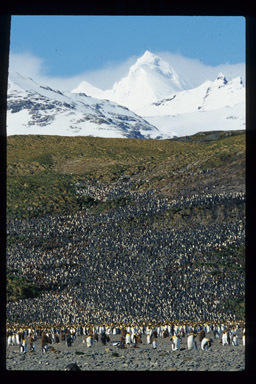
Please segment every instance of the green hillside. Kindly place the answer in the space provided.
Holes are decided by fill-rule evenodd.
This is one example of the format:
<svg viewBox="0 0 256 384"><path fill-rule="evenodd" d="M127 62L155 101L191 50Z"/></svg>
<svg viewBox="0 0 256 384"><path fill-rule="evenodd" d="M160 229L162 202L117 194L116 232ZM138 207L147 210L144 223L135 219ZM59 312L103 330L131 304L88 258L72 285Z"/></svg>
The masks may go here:
<svg viewBox="0 0 256 384"><path fill-rule="evenodd" d="M64 214L87 208L96 208L92 200L77 196L75 185L86 180L97 181L111 188L122 178L132 179L134 187L137 191L155 189L162 195L174 197L185 191L189 194L198 190L198 186L216 190L226 184L228 190L243 188L245 171L245 135L244 131L230 133L222 132L216 136L211 133L194 135L189 140L165 140L161 141L134 139L110 139L87 137L68 137L31 135L21 136L12 136L7 138L7 213L8 217L24 218L49 214ZM105 204L101 209L107 209Z"/></svg>
<svg viewBox="0 0 256 384"><path fill-rule="evenodd" d="M72 321L124 321L143 318L148 321L155 319L184 319L224 321L228 319L244 319L245 301L245 131L224 132L218 131L170 140L110 139L87 137L25 136L11 136L7 138L7 315L8 321L49 323L57 321L62 324Z"/></svg>

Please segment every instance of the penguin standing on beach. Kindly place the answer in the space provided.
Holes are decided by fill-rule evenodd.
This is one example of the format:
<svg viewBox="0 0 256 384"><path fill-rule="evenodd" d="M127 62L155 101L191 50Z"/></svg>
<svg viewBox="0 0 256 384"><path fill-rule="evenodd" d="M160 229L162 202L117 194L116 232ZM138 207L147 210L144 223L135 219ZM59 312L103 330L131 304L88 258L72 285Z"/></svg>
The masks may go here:
<svg viewBox="0 0 256 384"><path fill-rule="evenodd" d="M201 344L202 341L205 337L205 331L204 330L200 330L198 334L198 339Z"/></svg>
<svg viewBox="0 0 256 384"><path fill-rule="evenodd" d="M178 336L174 335L173 335L170 340L171 342L172 349L173 351L180 350L180 340Z"/></svg>
<svg viewBox="0 0 256 384"><path fill-rule="evenodd" d="M208 350L210 348L212 340L209 338L204 337L202 341L201 342L201 349L204 350Z"/></svg>
<svg viewBox="0 0 256 384"><path fill-rule="evenodd" d="M232 346L238 346L238 335L234 333L232 336Z"/></svg>
<svg viewBox="0 0 256 384"><path fill-rule="evenodd" d="M45 332L44 333L43 331L41 340L42 348L42 352L45 353L48 351L48 338Z"/></svg>
<svg viewBox="0 0 256 384"><path fill-rule="evenodd" d="M101 341L103 345L106 345L107 340L107 336L104 331L101 335Z"/></svg>
<svg viewBox="0 0 256 384"><path fill-rule="evenodd" d="M12 345L15 345L16 343L16 334L17 333L13 332L12 339Z"/></svg>
<svg viewBox="0 0 256 384"><path fill-rule="evenodd" d="M220 335L218 329L216 325L214 325L213 329L214 339L216 339L220 337Z"/></svg>
<svg viewBox="0 0 256 384"><path fill-rule="evenodd" d="M32 333L30 333L29 340L30 347L30 351L35 352L36 348L36 347L35 343L36 339L35 335Z"/></svg>
<svg viewBox="0 0 256 384"><path fill-rule="evenodd" d="M197 345L195 339L196 334L195 336L192 331L188 336L187 338L187 342L188 350L195 349L193 350L197 350Z"/></svg>
<svg viewBox="0 0 256 384"><path fill-rule="evenodd" d="M19 335L17 332L15 335L15 343L16 345L20 345L20 342Z"/></svg>
<svg viewBox="0 0 256 384"><path fill-rule="evenodd" d="M231 344L230 343L229 331L228 330L224 330L226 331L223 331L222 336L222 344L223 346Z"/></svg>
<svg viewBox="0 0 256 384"><path fill-rule="evenodd" d="M146 335L148 335L148 333L151 337L152 333L152 331L151 322L146 328Z"/></svg>
<svg viewBox="0 0 256 384"><path fill-rule="evenodd" d="M25 337L22 339L22 343L20 347L20 352L23 352L24 354L27 353L27 341Z"/></svg>
<svg viewBox="0 0 256 384"><path fill-rule="evenodd" d="M131 341L133 344L136 344L136 335L135 330L136 329L132 328Z"/></svg>
<svg viewBox="0 0 256 384"><path fill-rule="evenodd" d="M157 348L157 335L154 335L152 338L152 348L155 349Z"/></svg>
<svg viewBox="0 0 256 384"><path fill-rule="evenodd" d="M24 332L21 328L18 333L18 345L21 346L23 337L24 337Z"/></svg>
<svg viewBox="0 0 256 384"><path fill-rule="evenodd" d="M206 333L210 333L211 329L210 325L208 324L210 323L206 323L205 325L205 329Z"/></svg>
<svg viewBox="0 0 256 384"><path fill-rule="evenodd" d="M71 347L72 342L72 338L70 333L68 333L66 340L66 345L69 347Z"/></svg>
<svg viewBox="0 0 256 384"><path fill-rule="evenodd" d="M8 332L7 343L8 346L13 345L13 332L9 330Z"/></svg>
<svg viewBox="0 0 256 384"><path fill-rule="evenodd" d="M128 331L125 337L125 343L127 344L131 344L131 335Z"/></svg>
<svg viewBox="0 0 256 384"><path fill-rule="evenodd" d="M92 341L92 336L90 335L88 335L86 339L86 343L88 348L91 347L92 347L93 339Z"/></svg>

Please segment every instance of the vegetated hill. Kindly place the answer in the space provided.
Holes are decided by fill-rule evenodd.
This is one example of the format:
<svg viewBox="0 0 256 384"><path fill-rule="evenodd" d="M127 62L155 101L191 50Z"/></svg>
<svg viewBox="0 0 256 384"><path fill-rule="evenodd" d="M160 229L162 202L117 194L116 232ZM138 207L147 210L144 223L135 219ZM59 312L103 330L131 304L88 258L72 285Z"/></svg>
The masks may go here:
<svg viewBox="0 0 256 384"><path fill-rule="evenodd" d="M7 211L8 217L30 217L45 214L58 214L72 212L89 207L92 203L81 191L82 185L88 185L97 182L109 189L114 189L119 184L129 180L130 191L138 191L156 190L158 194L170 198L179 198L179 196L190 196L203 190L216 193L224 192L245 191L245 134L242 130L231 132L203 133L182 139L160 141L135 139L110 139L87 137L31 136L12 136L7 138ZM104 203L103 199L98 199L98 204ZM77 191L80 184L80 193Z"/></svg>
<svg viewBox="0 0 256 384"><path fill-rule="evenodd" d="M226 132L198 133L194 136L162 141L129 139L107 139L88 137L28 136L12 136L7 138L7 249L8 293L7 317L9 321L61 323L85 321L124 321L162 319L213 320L244 319L245 199L245 135L244 131ZM21 286L22 278L26 288Z"/></svg>
<svg viewBox="0 0 256 384"><path fill-rule="evenodd" d="M31 298L36 297L40 294L42 290L34 284L32 283L27 279L23 277L18 277L13 274L14 273L8 272L7 273L7 301L14 301L21 300L27 298Z"/></svg>

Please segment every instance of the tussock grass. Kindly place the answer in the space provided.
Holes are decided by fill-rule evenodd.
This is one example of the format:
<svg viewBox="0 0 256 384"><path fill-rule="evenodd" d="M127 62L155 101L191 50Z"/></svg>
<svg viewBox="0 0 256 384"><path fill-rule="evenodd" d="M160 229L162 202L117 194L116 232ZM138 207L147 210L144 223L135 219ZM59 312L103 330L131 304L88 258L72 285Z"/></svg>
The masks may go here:
<svg viewBox="0 0 256 384"><path fill-rule="evenodd" d="M27 279L26 278L17 276L10 271L7 271L6 281L7 285L7 301L16 301L21 299L32 298L39 296L43 290L42 288L37 286L33 284Z"/></svg>
<svg viewBox="0 0 256 384"><path fill-rule="evenodd" d="M223 180L232 173L238 179L242 179L244 175L245 153L245 132L234 132L229 136L223 132L213 139L217 135L202 133L192 136L190 141L167 140L111 139L88 137L66 137L56 136L22 135L8 136L7 141L7 217L29 217L47 214L64 214L88 207L86 199L82 202L75 193L74 183L84 180L97 180L106 185L117 182L121 176L131 177L138 186L138 190L157 189L161 194L174 195L180 193L185 189L191 189L201 184L207 185L210 179L199 173L208 170L220 171L223 175ZM107 209L106 205L102 207L97 207L98 211Z"/></svg>

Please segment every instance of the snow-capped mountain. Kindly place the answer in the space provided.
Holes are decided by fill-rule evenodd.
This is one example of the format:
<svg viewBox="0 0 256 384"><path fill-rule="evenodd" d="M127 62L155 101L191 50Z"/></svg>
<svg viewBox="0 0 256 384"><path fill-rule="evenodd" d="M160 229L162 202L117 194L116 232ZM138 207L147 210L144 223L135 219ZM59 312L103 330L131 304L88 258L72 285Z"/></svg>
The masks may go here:
<svg viewBox="0 0 256 384"><path fill-rule="evenodd" d="M207 80L198 87L192 88L190 83L165 61L156 55L146 51L143 56L138 59L135 64L131 66L127 76L114 84L112 88L104 91L94 87L85 81L71 92L84 92L92 96L115 101L131 110L159 129L163 138L170 138L174 136L190 135L204 130L232 130L245 128L245 87L240 77L228 81L221 72L214 81Z"/></svg>
<svg viewBox="0 0 256 384"><path fill-rule="evenodd" d="M158 100L168 96L169 94L183 90L185 86L173 68L159 57L147 51L144 54L132 67L131 65L128 75L119 81L115 83L111 91L106 91L105 93L108 97L108 98L128 107L129 109L134 110L154 102L158 101Z"/></svg>
<svg viewBox="0 0 256 384"><path fill-rule="evenodd" d="M130 68L127 75L113 85L112 89L102 91L85 81L81 83L71 92L62 92L40 84L17 73L10 74L8 88L7 134L51 134L69 136L73 136L126 137L161 139L171 138L177 136L191 135L200 131L245 129L245 87L240 76L228 81L221 72L214 81L207 80L195 88L191 88L191 84L168 63L156 55L147 51Z"/></svg>
<svg viewBox="0 0 256 384"><path fill-rule="evenodd" d="M207 81L193 89L173 93L168 97L146 106L143 108L136 109L136 113L142 116L149 122L154 125L160 130L162 134L168 135L172 134L177 136L190 135L199 131L222 130L232 130L245 128L245 89L241 77L236 78L228 82L224 75L220 73L215 81Z"/></svg>
<svg viewBox="0 0 256 384"><path fill-rule="evenodd" d="M182 114L194 112L198 110L203 111L214 110L228 106L230 107L238 104L244 100L245 93L245 89L241 78L236 78L229 82L226 79L224 75L220 73L215 81L206 81L198 87L189 90L173 93L168 97L141 108L135 109L142 115L149 116L159 114L161 115L166 114Z"/></svg>
<svg viewBox="0 0 256 384"><path fill-rule="evenodd" d="M100 100L86 95L59 91L36 83L33 79L24 77L18 73L10 75L8 81L7 120L7 135L22 134L49 134L67 136L93 136L119 138L129 137L138 138L161 138L160 132L153 126L142 118L126 108L108 100Z"/></svg>
<svg viewBox="0 0 256 384"><path fill-rule="evenodd" d="M94 97L97 97L111 100L127 107L132 110L137 109L162 99L172 93L180 91L187 88L185 81L180 78L172 67L158 56L148 51L146 51L143 56L138 59L135 64L131 66L127 76L123 78L118 82L114 83L113 88L108 90L103 91L93 86L85 81L81 82L72 92L76 93L81 92L87 93Z"/></svg>

